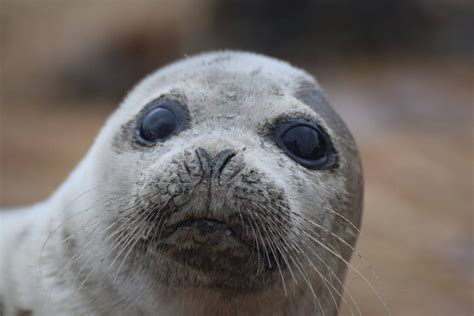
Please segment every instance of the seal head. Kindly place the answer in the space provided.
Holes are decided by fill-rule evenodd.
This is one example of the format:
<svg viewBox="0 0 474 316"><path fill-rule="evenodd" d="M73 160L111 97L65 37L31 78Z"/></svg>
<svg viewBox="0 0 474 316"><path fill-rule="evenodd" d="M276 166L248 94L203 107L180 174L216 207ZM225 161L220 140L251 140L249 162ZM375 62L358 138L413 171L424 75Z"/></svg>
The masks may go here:
<svg viewBox="0 0 474 316"><path fill-rule="evenodd" d="M239 52L217 52L189 58L159 70L135 87L105 126L87 157L74 174L74 186L65 186L62 191L74 190L100 186L101 190L92 190L87 201L96 201L93 206L79 202L68 212L76 218L66 228L68 234L75 236L69 254L95 260L79 259L72 269L75 275L89 275L111 288L126 302L137 305L143 312L184 313L188 310L176 303L188 300L206 300L192 312L213 313L235 310L251 313L282 310L304 313L317 311L329 314L337 309L342 296L342 283L358 232L362 210L362 179L360 162L355 143L344 123L329 105L320 87L310 75L281 61L259 55ZM80 214L78 205L89 210ZM88 231L77 237L74 231Z"/></svg>

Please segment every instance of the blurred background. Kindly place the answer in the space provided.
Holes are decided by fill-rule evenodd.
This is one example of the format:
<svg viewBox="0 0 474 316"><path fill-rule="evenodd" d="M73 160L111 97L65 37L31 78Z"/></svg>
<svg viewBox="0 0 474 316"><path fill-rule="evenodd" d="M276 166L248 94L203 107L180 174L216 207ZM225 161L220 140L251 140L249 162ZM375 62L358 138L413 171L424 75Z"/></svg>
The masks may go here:
<svg viewBox="0 0 474 316"><path fill-rule="evenodd" d="M346 120L359 144L365 170L366 188L364 221L357 249L364 260L355 255L353 263L383 293L392 315L473 315L474 279L473 197L474 5L472 1L452 0L297 0L293 1L233 0L87 1L31 0L2 0L0 11L1 40L0 44L1 88L0 207L7 207L28 204L46 198L64 179L85 153L107 117L137 80L164 64L194 53L223 48L250 50L285 59L315 75L325 88L334 107ZM357 300L364 315L383 315L383 307L365 282L353 273L348 273L348 289ZM344 308L343 315L351 314Z"/></svg>

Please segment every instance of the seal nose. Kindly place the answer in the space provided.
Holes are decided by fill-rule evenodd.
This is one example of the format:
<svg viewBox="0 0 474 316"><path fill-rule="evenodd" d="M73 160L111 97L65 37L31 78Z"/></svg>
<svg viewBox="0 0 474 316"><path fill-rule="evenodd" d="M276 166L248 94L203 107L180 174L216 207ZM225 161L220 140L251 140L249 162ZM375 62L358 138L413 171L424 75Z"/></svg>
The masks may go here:
<svg viewBox="0 0 474 316"><path fill-rule="evenodd" d="M216 154L213 160L208 152L208 151L200 147L196 149L196 153L200 162L204 175L211 176L214 178L218 178L228 162L233 158L236 154L235 150L231 149L225 149Z"/></svg>

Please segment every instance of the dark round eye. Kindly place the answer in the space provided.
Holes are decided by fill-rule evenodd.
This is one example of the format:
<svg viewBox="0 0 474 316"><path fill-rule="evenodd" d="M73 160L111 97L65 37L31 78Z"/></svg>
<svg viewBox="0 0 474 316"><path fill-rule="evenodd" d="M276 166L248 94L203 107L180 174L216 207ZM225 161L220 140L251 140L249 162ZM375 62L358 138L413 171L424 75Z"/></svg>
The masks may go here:
<svg viewBox="0 0 474 316"><path fill-rule="evenodd" d="M143 119L140 126L140 136L144 139L151 142L168 137L176 128L176 118L174 114L168 109L163 107L158 107L149 112Z"/></svg>
<svg viewBox="0 0 474 316"><path fill-rule="evenodd" d="M139 121L136 131L137 137L140 143L147 145L153 144L159 141L165 140L172 135L178 132L184 128L186 120L185 118L186 114L178 102L171 100L162 99L162 100L153 101L150 105L146 106L151 109L143 115Z"/></svg>
<svg viewBox="0 0 474 316"><path fill-rule="evenodd" d="M327 168L335 162L335 155L328 137L319 127L309 122L302 120L282 124L276 131L276 141L279 147L283 149L292 159L304 166L311 169L320 169Z"/></svg>

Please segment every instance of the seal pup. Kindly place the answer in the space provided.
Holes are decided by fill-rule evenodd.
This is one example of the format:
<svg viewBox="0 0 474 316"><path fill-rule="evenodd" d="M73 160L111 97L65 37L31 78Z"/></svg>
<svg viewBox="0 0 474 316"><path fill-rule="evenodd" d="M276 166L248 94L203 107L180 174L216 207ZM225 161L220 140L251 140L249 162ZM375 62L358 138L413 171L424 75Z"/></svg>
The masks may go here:
<svg viewBox="0 0 474 316"><path fill-rule="evenodd" d="M356 145L347 127L330 106L316 80L305 72L279 60L251 53L223 51L203 54L174 63L148 76L132 90L106 123L89 152L59 189L46 201L24 209L7 211L1 214L0 302L5 315L332 315L338 314L341 303L352 303L343 297L344 279L361 222L363 187L361 165Z"/></svg>

